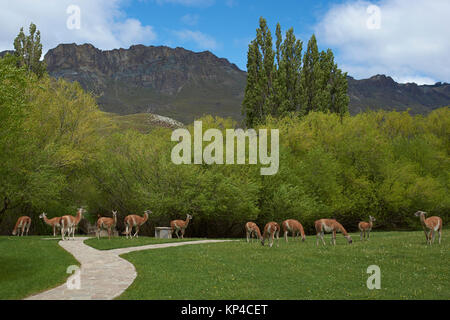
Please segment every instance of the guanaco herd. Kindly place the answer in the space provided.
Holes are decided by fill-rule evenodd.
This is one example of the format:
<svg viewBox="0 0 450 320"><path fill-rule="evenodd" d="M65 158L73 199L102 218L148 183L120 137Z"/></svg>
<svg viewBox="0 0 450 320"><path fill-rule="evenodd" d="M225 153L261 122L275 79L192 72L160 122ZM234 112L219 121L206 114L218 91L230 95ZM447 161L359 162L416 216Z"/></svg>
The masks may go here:
<svg viewBox="0 0 450 320"><path fill-rule="evenodd" d="M246 222L245 227L247 242L253 241L253 238L260 239L262 246L268 238L269 248L273 246L275 236L278 244L281 227L283 230L285 241L288 242L288 233L291 232L293 240L301 236L302 241L305 241L305 234L303 226L299 221L293 219L289 219L282 222L281 226L276 222L268 222L265 226L262 235L258 226L253 222ZM48 225L52 227L54 237L58 228L61 232L62 240L70 239L70 234L74 240L75 235L75 231L85 212L84 208L79 208L75 217L70 215L48 219L46 213L42 213L39 217ZM315 221L316 239L316 245L319 246L319 239L325 246L324 233L332 233L331 244L336 245L336 233L340 231L351 245L352 239L343 226L339 222L334 219L320 219ZM419 218L425 233L427 245L434 243L436 232L439 234L439 244L441 243L442 231L442 218L435 216L424 218L428 214L423 211L418 211L414 214ZM149 215L153 212L146 210L143 217L136 215L129 215L124 218L125 231L121 234L125 234L127 239L129 238L138 237L140 227L147 222ZM99 216L96 224L97 230L97 238L99 238L101 229L107 230L109 239L117 224L117 211L112 211L113 218ZM193 215L187 214L186 220L172 220L170 223L171 231L176 234L178 238L184 238L185 231ZM31 225L31 218L27 216L19 217L11 234L20 236L27 235ZM362 221L357 225L360 232L360 240L369 239L375 218L369 215L369 222ZM135 231L133 235L133 227Z"/></svg>
<svg viewBox="0 0 450 320"><path fill-rule="evenodd" d="M74 240L75 231L83 216L85 209L79 208L75 217L71 215L67 215L60 217L55 217L48 220L46 212L38 216L48 225L52 227L53 231L54 238L58 229L60 229L62 240L70 239L70 234ZM124 219L125 231L121 234L125 234L127 239L135 237L138 238L138 235L140 227L147 222L148 218L152 211L146 210L143 217L136 215L127 215ZM96 223L97 231L96 230L97 238L100 239L100 230L107 230L109 240L117 224L117 211L112 210L113 217L103 217L99 215ZM27 216L20 216L12 232L13 235L23 236L24 232L27 236L31 223L31 218ZM193 216L188 214L186 220L174 220L170 222L171 229L180 239L180 231L181 233L181 238L184 238L185 231L192 217ZM133 235L133 227L135 231Z"/></svg>

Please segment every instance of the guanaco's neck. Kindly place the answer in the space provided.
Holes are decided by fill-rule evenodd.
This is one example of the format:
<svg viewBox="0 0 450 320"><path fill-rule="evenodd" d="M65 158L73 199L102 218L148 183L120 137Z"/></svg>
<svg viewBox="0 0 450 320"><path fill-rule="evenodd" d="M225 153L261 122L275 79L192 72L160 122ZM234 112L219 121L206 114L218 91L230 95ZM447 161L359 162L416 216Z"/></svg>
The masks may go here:
<svg viewBox="0 0 450 320"><path fill-rule="evenodd" d="M82 217L82 210L78 210L75 220L76 223L78 224Z"/></svg>
<svg viewBox="0 0 450 320"><path fill-rule="evenodd" d="M422 212L420 215L420 220L423 227L425 230L427 227L425 221L425 216Z"/></svg>
<svg viewBox="0 0 450 320"><path fill-rule="evenodd" d="M49 219L48 219L46 215L43 215L43 219L46 224L51 225L51 223Z"/></svg>
<svg viewBox="0 0 450 320"><path fill-rule="evenodd" d="M258 237L261 238L262 237L259 227L255 226L255 228L254 228L256 231Z"/></svg>
<svg viewBox="0 0 450 320"><path fill-rule="evenodd" d="M340 223L336 222L337 228L338 229L341 231L344 236L348 236L348 234L345 229Z"/></svg>

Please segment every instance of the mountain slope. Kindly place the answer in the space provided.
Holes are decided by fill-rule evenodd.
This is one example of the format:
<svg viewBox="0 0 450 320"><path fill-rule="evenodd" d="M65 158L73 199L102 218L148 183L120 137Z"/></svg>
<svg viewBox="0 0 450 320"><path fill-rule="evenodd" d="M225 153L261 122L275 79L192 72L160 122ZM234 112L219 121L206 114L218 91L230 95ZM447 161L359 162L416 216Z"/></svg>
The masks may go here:
<svg viewBox="0 0 450 320"><path fill-rule="evenodd" d="M241 117L240 105L243 97L243 90L246 80L246 73L240 70L225 59L218 58L208 51L197 53L180 48L133 46L128 49L119 49L108 51L102 51L90 45L62 44L51 50L44 56L49 74L57 78L61 77L72 81L76 80L86 89L99 96L98 103L103 110L120 114L129 114L141 112L149 112L170 117L186 123L203 114L211 114L223 116L230 116L237 119Z"/></svg>
<svg viewBox="0 0 450 320"><path fill-rule="evenodd" d="M123 115L147 112L173 118L184 123L192 122L196 118L206 114L230 117L238 121L242 119L241 108L246 82L246 73L225 59L219 58L208 51L197 53L181 48L174 49L163 46L150 46L136 45L126 49L102 51L89 44L80 45L72 44L60 44L45 55L45 60L49 74L57 78L62 77L71 81L78 81L87 90L98 96L98 102L102 110ZM408 110L412 113L425 114L436 108L450 105L450 83L438 83L434 85L398 84L389 76L377 75L367 79L357 80L348 76L348 93L350 97L350 113L355 114L369 109Z"/></svg>
<svg viewBox="0 0 450 320"><path fill-rule="evenodd" d="M368 79L356 80L348 76L348 93L350 97L350 113L355 114L370 109L375 109L396 110L401 111L410 109L410 112L414 114L425 114L436 108L450 105L450 84L443 83L438 83L434 85L418 85L414 83L400 84L396 82L390 77L383 75L377 75Z"/></svg>

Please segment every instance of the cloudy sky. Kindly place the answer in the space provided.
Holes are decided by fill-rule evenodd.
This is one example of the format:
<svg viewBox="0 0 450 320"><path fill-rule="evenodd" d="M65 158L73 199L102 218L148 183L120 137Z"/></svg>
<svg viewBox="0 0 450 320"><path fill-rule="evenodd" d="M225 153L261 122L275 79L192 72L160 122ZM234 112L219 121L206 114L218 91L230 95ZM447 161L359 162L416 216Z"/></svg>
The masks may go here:
<svg viewBox="0 0 450 320"><path fill-rule="evenodd" d="M434 83L438 81L450 82L450 0L384 0L380 1L320 0L305 1L297 0L75 0L0 0L0 50L12 49L13 40L22 26L26 28L33 21L40 31L45 52L60 43L90 43L101 49L126 48L133 44L179 46L195 51L209 50L220 57L226 58L245 70L248 43L254 38L260 15L266 17L273 32L278 21L284 30L293 27L297 36L306 43L312 33L316 33L320 49L332 48L339 66L357 79L366 78L376 74L390 75L398 82Z"/></svg>

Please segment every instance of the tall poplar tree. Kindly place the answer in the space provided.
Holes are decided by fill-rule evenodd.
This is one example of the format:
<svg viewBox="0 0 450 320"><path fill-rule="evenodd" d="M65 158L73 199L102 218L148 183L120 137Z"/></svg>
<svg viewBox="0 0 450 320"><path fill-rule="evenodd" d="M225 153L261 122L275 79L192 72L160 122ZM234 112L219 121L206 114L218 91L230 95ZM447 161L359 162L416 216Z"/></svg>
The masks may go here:
<svg viewBox="0 0 450 320"><path fill-rule="evenodd" d="M316 38L313 34L308 42L307 51L302 55L303 45L302 41L296 39L293 28L288 29L283 40L280 23L276 27L275 53L272 38L265 19L261 18L256 38L249 46L247 67L248 77L243 106L247 126L251 126L258 122L264 121L268 115L279 116L289 112L297 112L301 115L305 115L312 111L333 112L342 115L348 112L349 98L347 94L347 74L342 72L335 63L333 54L330 49L319 52Z"/></svg>
<svg viewBox="0 0 450 320"><path fill-rule="evenodd" d="M31 23L29 27L29 34L28 36L24 34L23 27L21 28L19 33L14 41L15 54L18 58L18 62L21 66L25 66L28 72L34 72L39 78L44 74L46 67L44 62L40 60L42 53L42 45L40 42L40 31L37 29L35 24Z"/></svg>

